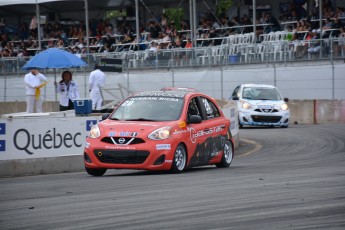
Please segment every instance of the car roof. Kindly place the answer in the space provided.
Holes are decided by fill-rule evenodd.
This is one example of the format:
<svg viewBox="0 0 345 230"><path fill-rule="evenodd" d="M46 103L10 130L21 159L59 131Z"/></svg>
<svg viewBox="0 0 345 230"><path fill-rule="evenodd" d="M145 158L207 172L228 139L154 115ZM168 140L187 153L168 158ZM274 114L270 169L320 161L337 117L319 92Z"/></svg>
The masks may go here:
<svg viewBox="0 0 345 230"><path fill-rule="evenodd" d="M261 87L270 88L277 88L275 86L266 84L241 84L241 87L260 87L263 88Z"/></svg>
<svg viewBox="0 0 345 230"><path fill-rule="evenodd" d="M160 90L162 91L182 91L193 92L197 92L197 90L193 88L185 87L165 87Z"/></svg>
<svg viewBox="0 0 345 230"><path fill-rule="evenodd" d="M137 92L131 95L131 97L168 97L183 98L188 94L189 94L194 92L186 91L144 91L140 92Z"/></svg>

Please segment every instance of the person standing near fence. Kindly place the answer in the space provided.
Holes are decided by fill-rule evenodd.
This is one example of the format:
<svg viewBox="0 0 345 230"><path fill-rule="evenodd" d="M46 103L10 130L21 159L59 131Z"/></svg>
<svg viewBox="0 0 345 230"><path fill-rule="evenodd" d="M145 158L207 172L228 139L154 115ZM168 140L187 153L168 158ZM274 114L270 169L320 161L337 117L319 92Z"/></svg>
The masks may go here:
<svg viewBox="0 0 345 230"><path fill-rule="evenodd" d="M90 97L92 101L92 109L99 109L102 105L103 99L101 93L101 88L104 86L105 82L105 75L100 69L100 68L99 64L96 64L94 68L94 71L91 72L89 78L89 87Z"/></svg>
<svg viewBox="0 0 345 230"><path fill-rule="evenodd" d="M29 113L34 113L34 108L36 108L36 113L40 113L42 112L42 108L43 102L41 98L41 90L39 90L47 84L47 80L46 76L42 74L36 69L31 69L30 72L25 75L24 80L26 87L26 98L27 108L26 112Z"/></svg>
<svg viewBox="0 0 345 230"><path fill-rule="evenodd" d="M64 71L62 74L62 79L59 83L55 82L54 83L58 93L60 93L60 111L63 111L70 110L74 109L74 100L79 99L79 92L78 88L77 83L72 80L72 73L69 71Z"/></svg>

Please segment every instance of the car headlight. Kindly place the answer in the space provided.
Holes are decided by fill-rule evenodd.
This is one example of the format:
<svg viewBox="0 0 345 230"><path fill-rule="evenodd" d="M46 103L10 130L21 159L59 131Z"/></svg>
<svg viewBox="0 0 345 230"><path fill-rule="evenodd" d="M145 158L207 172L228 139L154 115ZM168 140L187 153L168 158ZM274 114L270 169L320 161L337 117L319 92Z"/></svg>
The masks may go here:
<svg viewBox="0 0 345 230"><path fill-rule="evenodd" d="M286 105L285 103L281 105L281 109L285 111L289 109L287 103Z"/></svg>
<svg viewBox="0 0 345 230"><path fill-rule="evenodd" d="M163 127L161 128L156 130L150 134L149 133L148 138L152 139L153 140L161 140L166 139L170 137L170 129L172 128L168 127Z"/></svg>
<svg viewBox="0 0 345 230"><path fill-rule="evenodd" d="M98 138L100 135L100 130L98 125L94 125L91 129L89 135L90 138Z"/></svg>
<svg viewBox="0 0 345 230"><path fill-rule="evenodd" d="M245 109L249 109L253 106L249 103L244 101L243 103L242 101L242 108Z"/></svg>

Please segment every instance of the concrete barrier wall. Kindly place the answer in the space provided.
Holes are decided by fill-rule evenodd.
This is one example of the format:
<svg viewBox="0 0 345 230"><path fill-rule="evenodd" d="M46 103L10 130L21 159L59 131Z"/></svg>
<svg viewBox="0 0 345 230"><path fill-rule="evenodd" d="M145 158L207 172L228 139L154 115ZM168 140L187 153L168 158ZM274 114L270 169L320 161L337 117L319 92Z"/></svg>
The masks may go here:
<svg viewBox="0 0 345 230"><path fill-rule="evenodd" d="M0 102L0 116L4 114L8 114L24 112L26 111L26 102L24 101L15 101L13 102ZM50 101L48 102L44 102L43 105L43 111L46 112L54 112L59 111L59 102L54 102Z"/></svg>
<svg viewBox="0 0 345 230"><path fill-rule="evenodd" d="M314 103L315 111L316 111L314 119L316 124L320 124L337 123L335 124L341 123L341 124L345 123L345 100L315 100Z"/></svg>
<svg viewBox="0 0 345 230"><path fill-rule="evenodd" d="M345 100L290 100L289 104L290 110L290 124L345 124Z"/></svg>
<svg viewBox="0 0 345 230"><path fill-rule="evenodd" d="M51 174L69 172L75 172L84 170L83 155L79 155L75 156L70 156L52 157L29 159L2 160L0 162L0 177L13 177L30 175Z"/></svg>

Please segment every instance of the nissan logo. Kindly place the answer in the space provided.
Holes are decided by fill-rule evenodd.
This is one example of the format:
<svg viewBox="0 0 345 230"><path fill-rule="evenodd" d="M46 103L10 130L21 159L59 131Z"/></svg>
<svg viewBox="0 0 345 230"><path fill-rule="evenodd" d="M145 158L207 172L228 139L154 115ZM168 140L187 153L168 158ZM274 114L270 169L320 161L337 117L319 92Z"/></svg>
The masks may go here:
<svg viewBox="0 0 345 230"><path fill-rule="evenodd" d="M118 140L120 144L126 143L124 142L126 141L125 138L119 138L119 140Z"/></svg>

